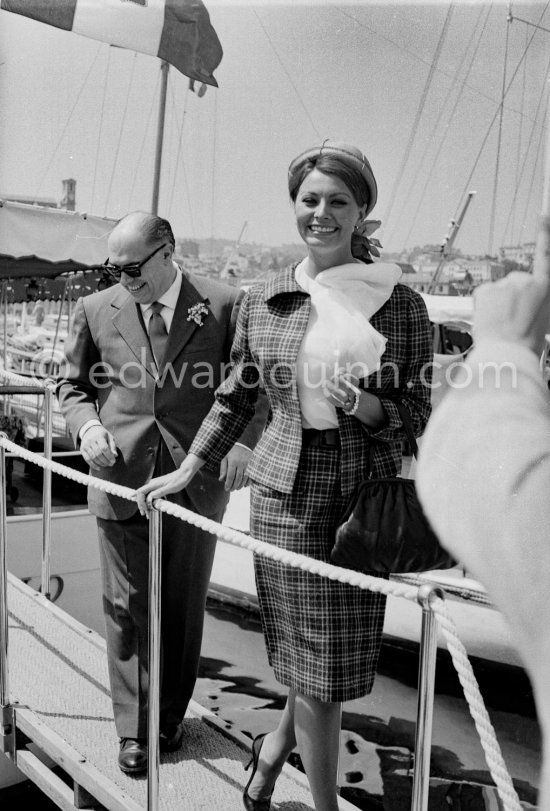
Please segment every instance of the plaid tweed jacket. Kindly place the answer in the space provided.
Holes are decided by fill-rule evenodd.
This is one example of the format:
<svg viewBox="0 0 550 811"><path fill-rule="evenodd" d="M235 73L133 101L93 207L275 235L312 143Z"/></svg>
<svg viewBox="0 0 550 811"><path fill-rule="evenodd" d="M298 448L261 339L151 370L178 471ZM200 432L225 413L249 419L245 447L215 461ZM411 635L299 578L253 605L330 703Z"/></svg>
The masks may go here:
<svg viewBox="0 0 550 811"><path fill-rule="evenodd" d="M216 402L205 419L189 450L206 460L206 467L217 466L253 415L259 383L265 388L271 406L266 428L255 448L248 467L249 478L263 485L288 494L292 491L301 451L302 427L295 371L297 356L308 322L312 300L295 281L295 265L270 277L264 286L254 286L246 295L239 314L231 356L232 371L216 392ZM425 305L421 297L406 285L397 284L389 299L371 319L372 325L388 339L380 370L359 383L379 398L389 418L383 430L374 431L337 408L341 443L341 491L348 496L369 473L369 447L375 442L372 473L376 477L394 476L400 471L402 440L406 437L394 399L401 398L410 412L415 436L422 434L431 411L430 392L432 349L432 332Z"/></svg>

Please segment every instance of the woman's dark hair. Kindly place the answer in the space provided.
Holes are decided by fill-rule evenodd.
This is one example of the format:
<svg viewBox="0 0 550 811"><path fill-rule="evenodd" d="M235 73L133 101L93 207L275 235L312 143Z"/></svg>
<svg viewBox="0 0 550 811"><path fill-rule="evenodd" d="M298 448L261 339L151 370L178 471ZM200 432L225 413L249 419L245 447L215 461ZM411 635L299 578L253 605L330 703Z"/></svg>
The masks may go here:
<svg viewBox="0 0 550 811"><path fill-rule="evenodd" d="M357 205L361 207L368 205L370 198L370 192L366 181L360 171L338 157L330 154L321 155L306 159L303 163L297 165L289 175L288 180L288 187L291 200L295 203L299 190L306 177L315 169L325 174L337 177L349 188ZM373 262L370 250L370 244L367 238L361 235L354 233L351 240L351 250L353 257L359 259L368 264Z"/></svg>
<svg viewBox="0 0 550 811"><path fill-rule="evenodd" d="M300 187L305 179L316 168L325 174L335 176L345 183L352 193L357 204L361 207L368 204L370 200L370 195L367 183L360 171L338 157L330 154L323 154L306 160L302 164L298 164L289 176L288 181L289 194L292 202L295 202Z"/></svg>

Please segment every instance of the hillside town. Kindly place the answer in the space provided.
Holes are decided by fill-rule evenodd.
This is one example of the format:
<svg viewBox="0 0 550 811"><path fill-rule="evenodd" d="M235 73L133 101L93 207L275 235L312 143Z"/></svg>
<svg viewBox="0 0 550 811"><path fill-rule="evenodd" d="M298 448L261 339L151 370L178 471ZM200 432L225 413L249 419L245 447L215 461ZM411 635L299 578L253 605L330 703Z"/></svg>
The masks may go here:
<svg viewBox="0 0 550 811"><path fill-rule="evenodd" d="M500 279L515 270L530 272L532 267L535 245L535 241L501 247L496 256L474 256L455 249L451 255L444 256L441 246L433 245L418 246L398 253L382 252L380 260L399 264L403 272L402 282L420 292L427 292L439 295L470 295L479 284ZM262 280L267 274L303 257L303 246L297 243L273 247L252 244L239 244L237 251L230 241L218 239L191 240L187 239L176 239L177 255L183 266L195 273L221 279L231 284L245 288Z"/></svg>

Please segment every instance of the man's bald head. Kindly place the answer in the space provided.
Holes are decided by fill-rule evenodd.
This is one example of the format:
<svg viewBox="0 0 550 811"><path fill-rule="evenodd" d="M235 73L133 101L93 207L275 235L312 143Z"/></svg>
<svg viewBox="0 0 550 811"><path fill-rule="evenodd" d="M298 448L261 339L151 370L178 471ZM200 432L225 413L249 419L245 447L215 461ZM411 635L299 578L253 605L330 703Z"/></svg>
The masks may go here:
<svg viewBox="0 0 550 811"><path fill-rule="evenodd" d="M126 215L119 220L111 233L113 235L122 236L125 238L140 237L144 243L151 246L157 243L167 242L175 247L175 241L172 229L169 221L148 212L140 211L135 211Z"/></svg>

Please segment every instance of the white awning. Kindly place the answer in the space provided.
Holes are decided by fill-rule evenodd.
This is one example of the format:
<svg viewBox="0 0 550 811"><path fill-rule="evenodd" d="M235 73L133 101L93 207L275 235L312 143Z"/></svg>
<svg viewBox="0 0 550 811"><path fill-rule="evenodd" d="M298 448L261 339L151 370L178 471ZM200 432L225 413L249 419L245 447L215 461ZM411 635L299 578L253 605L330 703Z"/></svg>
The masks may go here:
<svg viewBox="0 0 550 811"><path fill-rule="evenodd" d="M107 238L116 221L111 219L82 213L0 200L0 255L14 259L33 256L51 262L73 262L84 266L99 265L107 259ZM25 275L19 272L15 275Z"/></svg>

